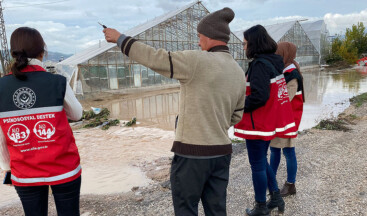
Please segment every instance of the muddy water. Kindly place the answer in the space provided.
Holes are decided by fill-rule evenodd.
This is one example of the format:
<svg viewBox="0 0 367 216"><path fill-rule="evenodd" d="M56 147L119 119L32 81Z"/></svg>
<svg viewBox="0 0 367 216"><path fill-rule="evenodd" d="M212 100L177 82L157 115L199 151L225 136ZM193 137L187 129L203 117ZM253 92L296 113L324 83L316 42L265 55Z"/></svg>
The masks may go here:
<svg viewBox="0 0 367 216"><path fill-rule="evenodd" d="M367 73L366 68L356 68L347 70L326 72L318 69L303 72L306 95L306 102L304 106L304 111L300 127L301 130L310 128L314 126L322 119L331 117L335 117L350 105L349 100L352 97L362 93L367 92Z"/></svg>
<svg viewBox="0 0 367 216"><path fill-rule="evenodd" d="M178 113L179 89L134 95L115 100L93 101L83 101L83 108L89 110L90 106L99 107L107 107L111 112L111 117L129 121L132 117L136 117L140 124L134 128L118 127L113 127L106 132L98 128L92 129L82 129L74 131L77 144L79 148L83 170L82 194L95 194L118 193L129 191L133 186L147 186L151 181L140 168L142 164L153 161L161 157L172 156L170 150L174 136L174 128L175 118ZM313 127L320 119L337 115L349 106L349 98L367 91L367 67L364 68L330 72L314 69L303 72L306 95L306 101L301 126L301 130ZM16 194L13 188L0 185L0 207L15 201L19 202ZM229 129L229 134L233 138L233 129Z"/></svg>
<svg viewBox="0 0 367 216"><path fill-rule="evenodd" d="M339 71L325 71L318 68L305 70L303 73L306 96L306 102L304 106L304 112L300 128L301 130L310 128L316 125L319 120L337 115L349 106L349 98L361 93L367 92L367 67L362 67ZM144 96L132 99L112 101L102 106L110 109L113 117L121 119L130 119L135 116L140 121L146 124L159 128L170 130L174 130L175 117L178 113L179 89L168 93Z"/></svg>

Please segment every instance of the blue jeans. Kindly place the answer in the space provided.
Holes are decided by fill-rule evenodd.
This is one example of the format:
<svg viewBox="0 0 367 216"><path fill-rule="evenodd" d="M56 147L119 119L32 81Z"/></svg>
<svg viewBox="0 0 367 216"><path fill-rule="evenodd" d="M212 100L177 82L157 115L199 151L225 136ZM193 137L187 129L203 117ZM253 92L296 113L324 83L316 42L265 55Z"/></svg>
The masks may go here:
<svg viewBox="0 0 367 216"><path fill-rule="evenodd" d="M81 176L73 181L57 185L52 185L51 187L55 202L57 213L58 216L80 216L79 203L81 180ZM16 191L21 200L25 216L48 216L48 200L49 186L45 186L15 186Z"/></svg>
<svg viewBox="0 0 367 216"><path fill-rule="evenodd" d="M246 144L248 153L249 160L251 167L253 184L255 192L255 200L258 202L266 202L266 191L268 186L270 192L279 191L275 175L269 164L267 160L267 152L269 147L270 141L256 140L246 140Z"/></svg>
<svg viewBox="0 0 367 216"><path fill-rule="evenodd" d="M297 166L297 161L294 147L290 147L292 148L283 148L283 153L286 159L287 171L287 182L292 183L294 184L296 180ZM281 158L281 148L278 148L270 147L271 153L270 162L270 166L273 170L276 176L280 162Z"/></svg>

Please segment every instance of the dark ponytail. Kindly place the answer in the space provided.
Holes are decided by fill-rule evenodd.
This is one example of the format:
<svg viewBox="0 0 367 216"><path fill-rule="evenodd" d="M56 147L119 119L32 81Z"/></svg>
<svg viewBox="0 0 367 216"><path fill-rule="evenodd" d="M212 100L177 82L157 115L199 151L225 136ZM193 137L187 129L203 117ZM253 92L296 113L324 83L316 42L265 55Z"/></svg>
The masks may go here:
<svg viewBox="0 0 367 216"><path fill-rule="evenodd" d="M13 51L11 54L15 60L16 61L12 64L11 69L12 72L15 77L21 80L26 80L27 78L27 76L22 72L20 71L28 65L28 59L24 51L22 52Z"/></svg>
<svg viewBox="0 0 367 216"><path fill-rule="evenodd" d="M21 80L26 80L27 77L21 70L25 68L28 64L28 58L36 58L44 54L45 50L45 44L43 39L40 33L35 29L27 27L20 27L15 30L12 34L10 40L11 49L11 54L15 61L14 62L11 67L12 72L15 77Z"/></svg>

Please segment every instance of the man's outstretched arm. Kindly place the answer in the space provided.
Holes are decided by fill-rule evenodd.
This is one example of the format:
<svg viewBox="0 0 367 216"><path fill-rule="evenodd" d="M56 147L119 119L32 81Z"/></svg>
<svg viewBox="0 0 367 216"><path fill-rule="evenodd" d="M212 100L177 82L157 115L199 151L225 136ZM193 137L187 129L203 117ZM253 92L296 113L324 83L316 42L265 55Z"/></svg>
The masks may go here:
<svg viewBox="0 0 367 216"><path fill-rule="evenodd" d="M177 79L184 82L191 79L196 65L198 61L193 54L193 51L185 51L169 52L163 49L155 49L155 48L140 42L133 38L120 33L116 29L107 28L103 30L105 37L108 42L116 43L120 47L122 52L126 55L132 60L137 62L145 66L166 77Z"/></svg>

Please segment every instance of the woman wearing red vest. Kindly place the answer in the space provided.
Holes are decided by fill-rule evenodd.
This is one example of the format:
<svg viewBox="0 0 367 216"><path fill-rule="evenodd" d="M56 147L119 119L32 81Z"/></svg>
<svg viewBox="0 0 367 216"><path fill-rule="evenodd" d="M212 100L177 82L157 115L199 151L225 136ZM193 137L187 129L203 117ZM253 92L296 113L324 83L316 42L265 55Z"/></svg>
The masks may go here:
<svg viewBox="0 0 367 216"><path fill-rule="evenodd" d="M82 115L82 107L75 97L72 90L63 76L47 73L42 66L42 62L45 51L45 43L40 33L35 29L24 27L20 27L13 32L10 39L11 49L11 54L15 61L12 66L10 75L0 78L0 168L11 172L11 180L20 198L26 216L31 215L48 215L48 194L50 185L52 190L58 215L79 215L79 201L81 181L81 170L79 153L67 118L74 120L80 119Z"/></svg>
<svg viewBox="0 0 367 216"><path fill-rule="evenodd" d="M271 140L277 136L284 135L293 132L295 123L292 116L287 115L292 110L287 91L283 72L284 64L281 56L274 54L277 48L277 44L269 35L264 27L257 24L244 32L244 47L247 57L252 60L246 73L247 79L247 85L244 114L241 122L235 125L235 136L246 139L246 144L249 160L251 166L253 183L255 192L255 198L256 204L253 209L246 209L246 214L252 216L269 215L270 210L278 207L279 212L283 212L285 204L280 194L275 176L267 161L267 153L269 146ZM268 185L271 196L270 202L266 203L266 192Z"/></svg>
<svg viewBox="0 0 367 216"><path fill-rule="evenodd" d="M303 80L298 63L295 61L297 48L293 43L287 42L280 42L277 49L276 54L282 56L285 65L285 69L283 71L287 85L288 94L291 101L294 120L296 124L296 129L298 130L302 116L304 99ZM278 137L271 141L270 146L271 153L270 160L270 165L276 175L279 166L281 155L281 151L283 148L283 153L286 159L287 169L287 180L284 185L280 192L283 197L297 193L296 192L295 183L296 179L297 167L297 163L295 151L295 141L294 137L298 134L296 132L294 136L288 136L292 138L278 138Z"/></svg>

